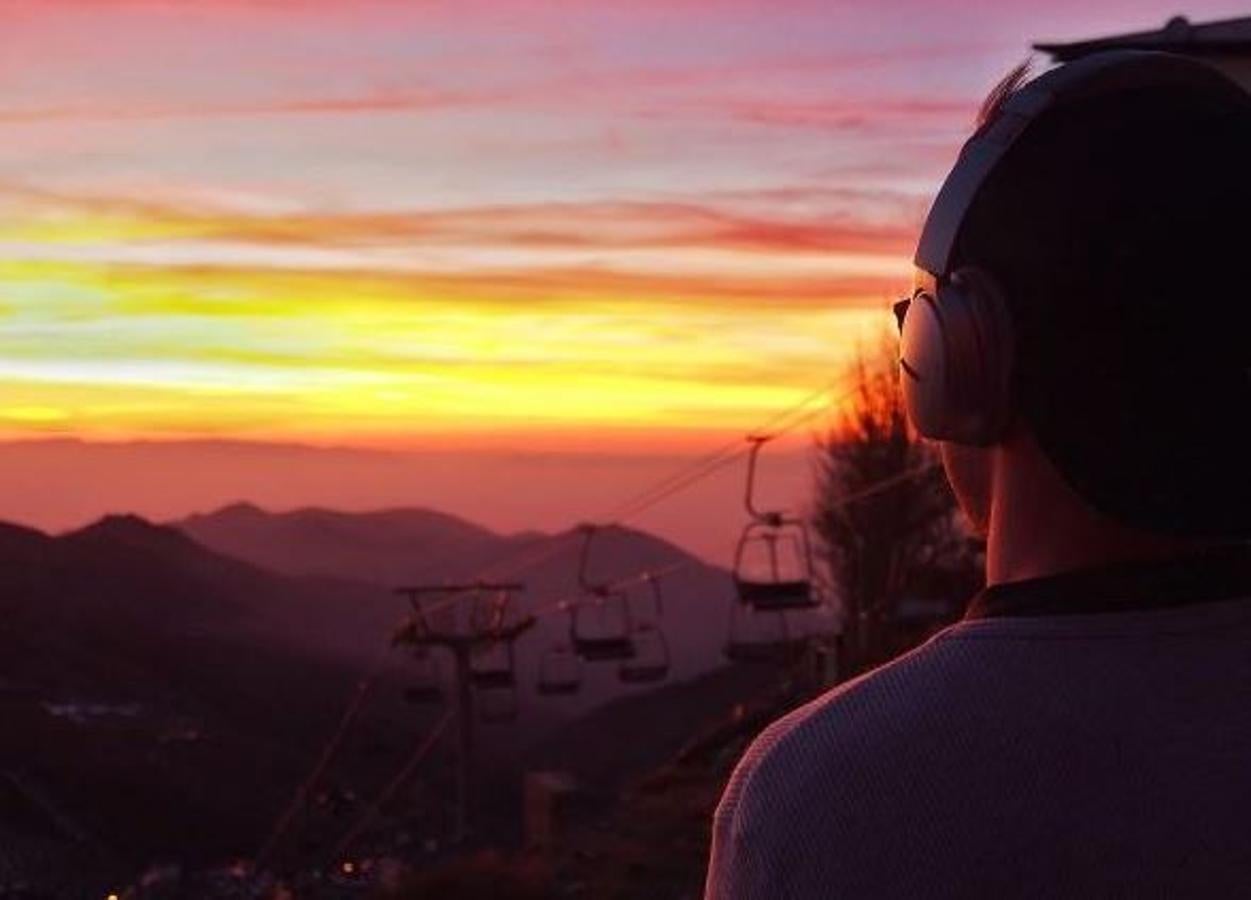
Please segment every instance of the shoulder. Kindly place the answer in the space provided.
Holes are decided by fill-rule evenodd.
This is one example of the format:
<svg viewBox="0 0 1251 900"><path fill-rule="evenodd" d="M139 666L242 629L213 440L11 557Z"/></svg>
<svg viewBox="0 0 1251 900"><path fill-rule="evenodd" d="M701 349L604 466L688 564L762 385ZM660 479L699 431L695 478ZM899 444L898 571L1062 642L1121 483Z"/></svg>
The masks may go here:
<svg viewBox="0 0 1251 900"><path fill-rule="evenodd" d="M773 723L752 743L737 766L725 798L733 805L747 804L749 808L768 803L770 796L796 794L798 799L832 791L849 791L861 786L858 782L879 769L892 769L905 757L924 752L925 735L959 708L958 700L979 677L978 666L969 666L967 646L942 634L908 654L836 688Z"/></svg>
<svg viewBox="0 0 1251 900"><path fill-rule="evenodd" d="M930 762L947 747L957 700L979 677L966 662L968 644L939 636L907 655L839 687L773 723L748 748L727 785L715 817L712 887L721 881L723 889L708 892L712 897L806 896L803 878L842 879L827 869L843 865L863 874L875 867L862 854L887 850L872 836L895 834L899 809L933 772Z"/></svg>

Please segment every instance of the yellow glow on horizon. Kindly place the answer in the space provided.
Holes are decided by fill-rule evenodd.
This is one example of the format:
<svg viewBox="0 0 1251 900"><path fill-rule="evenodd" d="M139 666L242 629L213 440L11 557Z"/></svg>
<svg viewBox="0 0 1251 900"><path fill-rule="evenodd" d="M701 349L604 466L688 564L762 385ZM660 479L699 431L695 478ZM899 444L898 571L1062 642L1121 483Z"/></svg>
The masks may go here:
<svg viewBox="0 0 1251 900"><path fill-rule="evenodd" d="M502 433L514 435L735 432L793 404L834 377L859 346L874 339L888 321L885 301L852 285L826 303L791 296L785 281L647 277L609 271L425 273L297 270L260 266L120 265L89 260L20 258L0 256L0 427L8 436L69 435L94 439L205 437L390 444ZM118 222L107 217L37 223L21 237L44 241L119 240ZM162 224L135 219L122 240L172 237Z"/></svg>
<svg viewBox="0 0 1251 900"><path fill-rule="evenodd" d="M0 406L0 419L21 423L43 423L60 422L69 418L69 413L63 409L50 406Z"/></svg>

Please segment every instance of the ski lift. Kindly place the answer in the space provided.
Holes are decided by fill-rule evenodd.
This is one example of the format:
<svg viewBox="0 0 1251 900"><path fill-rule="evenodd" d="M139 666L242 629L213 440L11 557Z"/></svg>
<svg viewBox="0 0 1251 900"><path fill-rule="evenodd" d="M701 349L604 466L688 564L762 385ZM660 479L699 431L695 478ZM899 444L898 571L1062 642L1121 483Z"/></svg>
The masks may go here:
<svg viewBox="0 0 1251 900"><path fill-rule="evenodd" d="M565 696L575 694L580 690L582 682L582 659L569 644L559 644L546 651L540 659L537 687L538 693L544 696Z"/></svg>
<svg viewBox="0 0 1251 900"><path fill-rule="evenodd" d="M650 571L642 574L642 579L648 588L647 598L651 600L650 608L646 610L647 614L639 615L632 614L632 616L640 626L658 624L664 613L663 595L660 583L660 576Z"/></svg>
<svg viewBox="0 0 1251 900"><path fill-rule="evenodd" d="M805 639L792 636L785 613L781 611L762 611L756 608L731 603L729 635L724 648L725 657L732 662L754 664L783 664L795 662L802 656L807 644Z"/></svg>
<svg viewBox="0 0 1251 900"><path fill-rule="evenodd" d="M435 659L427 646L419 646L414 648L415 669L413 682L404 691L404 698L407 703L422 705L441 702L444 697L441 675Z"/></svg>
<svg viewBox="0 0 1251 900"><path fill-rule="evenodd" d="M495 686L477 689L475 696L479 719L485 724L508 724L516 721L519 714L519 701L517 688L515 682L507 686Z"/></svg>
<svg viewBox="0 0 1251 900"><path fill-rule="evenodd" d="M515 688L516 682L515 652L512 642L507 640L490 640L473 650L470 656L469 671L469 680L473 687L485 691Z"/></svg>
<svg viewBox="0 0 1251 900"><path fill-rule="evenodd" d="M597 529L592 525L585 525L578 579L586 596L570 606L570 642L577 654L587 661L619 661L635 658L635 649L632 636L634 630L628 596L624 591L613 589L609 583L591 582L587 573L590 546Z"/></svg>
<svg viewBox="0 0 1251 900"><path fill-rule="evenodd" d="M802 520L779 511L765 511L757 509L753 500L757 460L760 450L772 437L756 435L748 438L752 445L749 455L745 505L751 520L745 527L737 544L734 561L734 580L740 603L755 609L765 611L808 609L819 605L812 584L812 557L808 529Z"/></svg>
<svg viewBox="0 0 1251 900"><path fill-rule="evenodd" d="M488 593L484 588L476 596L470 611L470 626L473 634L483 640L471 651L469 663L469 678L474 690L479 719L486 724L502 724L516 721L519 711L514 638L503 633L516 622L516 613L510 606L511 594L506 588Z"/></svg>
<svg viewBox="0 0 1251 900"><path fill-rule="evenodd" d="M469 615L469 627L474 634L497 633L516 618L516 612L511 603L511 591L506 587L496 587L481 585L475 591Z"/></svg>
<svg viewBox="0 0 1251 900"><path fill-rule="evenodd" d="M571 605L570 641L578 655L589 662L632 660L636 651L631 637L632 625L628 607L628 599L622 592L609 592L602 595L588 597Z"/></svg>
<svg viewBox="0 0 1251 900"><path fill-rule="evenodd" d="M426 638L430 632L430 624L427 618L425 610L421 602L421 597L426 592L418 588L402 588L396 588L395 593L405 597L409 604L411 611L407 621L399 630L394 639L406 642L416 641Z"/></svg>
<svg viewBox="0 0 1251 900"><path fill-rule="evenodd" d="M652 625L643 625L634 632L633 643L636 655L634 659L623 661L618 669L618 677L621 682L629 684L644 684L662 681L668 676L670 665L670 655L668 643L662 630Z"/></svg>

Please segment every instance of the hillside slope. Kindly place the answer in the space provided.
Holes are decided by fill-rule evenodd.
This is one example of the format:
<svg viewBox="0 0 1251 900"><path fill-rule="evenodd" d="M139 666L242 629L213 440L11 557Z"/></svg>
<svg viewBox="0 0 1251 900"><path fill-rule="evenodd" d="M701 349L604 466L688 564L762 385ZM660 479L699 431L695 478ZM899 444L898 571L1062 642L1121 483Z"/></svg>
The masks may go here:
<svg viewBox="0 0 1251 900"><path fill-rule="evenodd" d="M207 513L193 515L170 524L207 547L284 574L328 576L384 585L443 576L441 563L453 553L459 565L484 564L489 558L507 553L514 541L452 515L421 509L393 509L361 513L347 513L321 508L304 508L286 512L268 512L248 503L238 503Z"/></svg>
<svg viewBox="0 0 1251 900"><path fill-rule="evenodd" d="M285 578L209 551L178 532L131 517L112 517L58 538L11 526L0 527L0 614L0 657L5 660L0 701L6 725L0 768L46 802L49 810L125 866L161 859L204 859L249 853L310 763L352 691L364 659L396 617L370 590ZM415 738L422 724L400 705L398 683L371 708L361 729L387 730L398 744ZM367 783L385 760L367 761L349 746L343 777ZM354 636L326 627L329 622L362 621Z"/></svg>
<svg viewBox="0 0 1251 900"><path fill-rule="evenodd" d="M209 547L293 575L326 575L373 582L384 588L415 582L431 584L470 580L485 576L525 582L525 590L516 597L519 608L542 614L537 627L517 646L517 666L523 684L532 690L544 653L569 639L570 615L552 610L559 601L577 601L582 595L577 576L582 542L579 532L501 536L453 516L422 509L387 510L370 513L341 513L318 508L272 513L247 504L238 504L172 524ZM642 572L672 571L662 582L664 613L659 623L669 644L672 680L692 678L722 665L733 588L726 571L706 564L670 543L635 529L611 527L597 535L589 559L589 575L595 582L637 577ZM559 717L578 715L605 701L649 688L622 684L614 664L587 665L583 690L571 698L544 701L543 706ZM630 587L630 607L641 617L655 618L649 587L640 583Z"/></svg>

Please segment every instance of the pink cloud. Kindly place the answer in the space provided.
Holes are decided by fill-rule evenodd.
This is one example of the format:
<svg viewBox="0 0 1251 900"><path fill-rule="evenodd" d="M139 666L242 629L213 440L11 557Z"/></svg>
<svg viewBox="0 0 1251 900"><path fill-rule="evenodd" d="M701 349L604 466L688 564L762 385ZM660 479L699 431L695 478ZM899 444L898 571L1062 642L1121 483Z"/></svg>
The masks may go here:
<svg viewBox="0 0 1251 900"><path fill-rule="evenodd" d="M737 122L792 128L814 128L846 131L870 128L898 128L902 126L930 130L935 126L952 127L970 125L979 103L972 99L919 97L796 100L725 97L676 102L662 107L652 107L644 112L645 116L655 118L676 118L697 115L721 117Z"/></svg>
<svg viewBox="0 0 1251 900"><path fill-rule="evenodd" d="M771 209L756 195L754 208L747 208L740 193L737 204L666 201L642 202L558 202L399 212L315 213L256 215L125 197L75 195L12 184L0 184L0 195L9 194L28 203L166 226L181 237L256 245L330 247L453 246L565 250L704 249L770 254L852 253L906 254L914 237L920 206L901 203L889 219L858 217L854 192L809 192L816 209L801 213L787 209L805 196L799 188L773 195L778 208ZM830 195L843 201L840 209L828 206Z"/></svg>
<svg viewBox="0 0 1251 900"><path fill-rule="evenodd" d="M476 93L380 91L351 96L308 97L250 103L205 104L192 102L185 105L138 105L127 107L100 105L70 105L45 107L0 109L0 123L15 125L62 121L115 121L193 118L227 118L293 115L341 115L399 113L501 102L508 98L500 93Z"/></svg>

